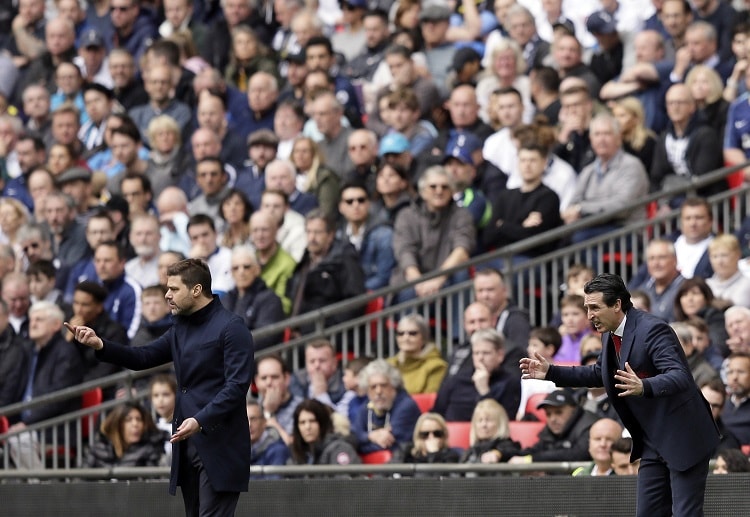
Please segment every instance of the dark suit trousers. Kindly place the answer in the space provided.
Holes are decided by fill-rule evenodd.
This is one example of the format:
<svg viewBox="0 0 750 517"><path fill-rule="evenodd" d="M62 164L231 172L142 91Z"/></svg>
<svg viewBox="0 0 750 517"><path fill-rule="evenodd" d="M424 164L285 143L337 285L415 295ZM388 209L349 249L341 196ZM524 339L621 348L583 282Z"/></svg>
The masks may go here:
<svg viewBox="0 0 750 517"><path fill-rule="evenodd" d="M684 472L670 469L666 463L646 441L638 474L637 491L637 517L702 517L706 480L708 472L710 456Z"/></svg>
<svg viewBox="0 0 750 517"><path fill-rule="evenodd" d="M179 478L185 509L186 517L230 517L234 516L239 497L239 492L217 492L212 488L203 464L191 440L187 439L179 444L180 448L180 467Z"/></svg>

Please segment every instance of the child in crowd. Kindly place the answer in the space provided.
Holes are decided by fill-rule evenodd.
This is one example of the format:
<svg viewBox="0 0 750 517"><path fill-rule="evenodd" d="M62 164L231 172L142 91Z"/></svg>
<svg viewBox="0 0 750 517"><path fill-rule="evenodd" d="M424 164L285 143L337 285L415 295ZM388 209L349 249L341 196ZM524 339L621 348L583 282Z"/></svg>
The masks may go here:
<svg viewBox="0 0 750 517"><path fill-rule="evenodd" d="M537 327L530 331L527 349L528 357L535 357L536 352L543 357L551 364L555 362L554 358L561 346L562 342L562 338L559 332L553 327ZM526 415L526 408L529 398L533 395L540 393L549 393L557 389L556 385L551 381L535 379L521 379L521 398L518 411L516 417L517 420L534 420L535 417Z"/></svg>
<svg viewBox="0 0 750 517"><path fill-rule="evenodd" d="M415 156L430 148L436 136L436 130L429 122L420 120L420 108L418 98L412 89L404 88L395 91L388 95L389 125L393 130L406 136L410 143L410 153Z"/></svg>
<svg viewBox="0 0 750 517"><path fill-rule="evenodd" d="M580 359L580 343L583 338L592 332L590 324L587 317L587 313L584 307L584 300L583 296L576 294L568 294L561 300L561 316L562 324L560 327L560 333L562 337L562 344L554 357L556 362L574 363L577 364Z"/></svg>
<svg viewBox="0 0 750 517"><path fill-rule="evenodd" d="M153 377L150 384L150 399L152 408L157 416L156 427L161 430L166 432L170 438L173 433L172 422L173 422L176 398L177 384L174 375L168 374L160 374ZM167 459L167 465L171 463L172 444L167 440L164 446Z"/></svg>
<svg viewBox="0 0 750 517"><path fill-rule="evenodd" d="M586 283L594 278L595 274L593 269L583 264L574 264L569 267L566 277L566 282L559 287L564 295L577 295L584 296L583 288ZM559 329L562 324L561 314L557 312L552 318L549 325Z"/></svg>
<svg viewBox="0 0 750 517"><path fill-rule="evenodd" d="M583 358L601 353L602 347L601 336L597 333L592 333L587 335L581 340L580 347L580 359L582 365L583 363Z"/></svg>
<svg viewBox="0 0 750 517"><path fill-rule="evenodd" d="M638 289L631 291L631 300L635 308L641 310L645 312L650 312L651 306L651 301L649 295L645 291Z"/></svg>
<svg viewBox="0 0 750 517"><path fill-rule="evenodd" d="M366 390L363 390L359 382L359 374L362 369L374 359L370 357L363 356L349 360L344 368L343 377L344 386L347 390L337 406L337 412L344 415L348 416L350 422L353 422L362 405L367 403L367 395Z"/></svg>
<svg viewBox="0 0 750 517"><path fill-rule="evenodd" d="M169 307L164 297L166 293L166 287L161 285L156 285L144 288L141 294L142 310L142 317L141 324L132 341L130 346L142 346L162 336L169 328L172 324L172 319Z"/></svg>
<svg viewBox="0 0 750 517"><path fill-rule="evenodd" d="M61 291L55 288L56 278L56 269L53 263L48 260L40 260L30 264L26 270L26 274L29 280L29 290L31 297L31 302L35 303L39 301L49 301L59 305L65 310L71 308L63 306L63 296Z"/></svg>
<svg viewBox="0 0 750 517"><path fill-rule="evenodd" d="M722 356L716 347L711 344L709 334L708 326L704 320L697 316L692 316L685 321L689 329L692 336L692 343L697 353L701 355L716 371L721 371L723 360Z"/></svg>

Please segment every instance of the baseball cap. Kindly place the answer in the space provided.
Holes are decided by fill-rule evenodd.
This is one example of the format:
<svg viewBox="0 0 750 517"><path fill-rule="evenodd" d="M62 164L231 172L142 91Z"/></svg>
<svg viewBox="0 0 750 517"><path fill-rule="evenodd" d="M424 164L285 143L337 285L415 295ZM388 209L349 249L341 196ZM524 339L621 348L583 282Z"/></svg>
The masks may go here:
<svg viewBox="0 0 750 517"><path fill-rule="evenodd" d="M593 13L589 16L586 22L587 30L593 34L612 34L617 32L616 23L612 15L602 9Z"/></svg>
<svg viewBox="0 0 750 517"><path fill-rule="evenodd" d="M92 178L92 174L91 171L83 167L75 166L67 169L58 175L55 179L57 185L63 185L71 182L80 180L90 182Z"/></svg>
<svg viewBox="0 0 750 517"><path fill-rule="evenodd" d="M430 2L422 7L419 16L419 21L437 21L448 20L452 14L452 10L445 4L438 2Z"/></svg>
<svg viewBox="0 0 750 517"><path fill-rule="evenodd" d="M383 156L386 154L400 154L409 150L410 146L409 140L401 133L393 132L385 135L381 140L378 155Z"/></svg>
<svg viewBox="0 0 750 517"><path fill-rule="evenodd" d="M472 153L477 150L481 149L482 145L478 138L473 134L468 132L459 132L451 137L446 148L444 162L451 158L455 158L467 164L475 165Z"/></svg>
<svg viewBox="0 0 750 517"><path fill-rule="evenodd" d="M570 393L565 390L557 390L548 394L546 398L537 405L537 408L541 408L546 406L559 407L566 405L576 406L577 404Z"/></svg>
<svg viewBox="0 0 750 517"><path fill-rule="evenodd" d="M95 47L100 48L105 47L104 39L100 32L94 29L89 29L82 34L80 39L79 48Z"/></svg>
<svg viewBox="0 0 750 517"><path fill-rule="evenodd" d="M552 24L553 31L559 28L561 28L571 35L575 36L575 27L572 21L568 19L562 19Z"/></svg>
<svg viewBox="0 0 750 517"><path fill-rule="evenodd" d="M368 4L367 0L340 0L340 2L339 2L342 6L345 4L347 5L355 8L366 9L368 8Z"/></svg>

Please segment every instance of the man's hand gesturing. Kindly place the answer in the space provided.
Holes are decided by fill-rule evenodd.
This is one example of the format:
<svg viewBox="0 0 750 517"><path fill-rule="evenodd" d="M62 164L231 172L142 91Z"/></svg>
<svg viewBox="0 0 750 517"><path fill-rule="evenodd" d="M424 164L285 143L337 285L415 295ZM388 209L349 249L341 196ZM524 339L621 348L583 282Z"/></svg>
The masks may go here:
<svg viewBox="0 0 750 517"><path fill-rule="evenodd" d="M103 347L103 342L97 335L94 330L88 327L72 325L68 322L64 322L65 327L73 334L76 341L92 348L95 350L101 350Z"/></svg>

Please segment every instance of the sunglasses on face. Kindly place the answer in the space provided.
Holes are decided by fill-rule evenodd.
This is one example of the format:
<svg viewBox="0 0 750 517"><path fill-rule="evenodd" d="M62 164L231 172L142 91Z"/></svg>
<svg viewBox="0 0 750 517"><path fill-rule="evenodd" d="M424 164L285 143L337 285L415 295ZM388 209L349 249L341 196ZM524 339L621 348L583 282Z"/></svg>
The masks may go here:
<svg viewBox="0 0 750 517"><path fill-rule="evenodd" d="M415 330L403 331L405 330L397 330L396 333L397 336L402 336L406 335L413 336L417 336L419 333L419 331Z"/></svg>
<svg viewBox="0 0 750 517"><path fill-rule="evenodd" d="M420 439L426 439L431 435L436 438L442 439L445 435L444 431L440 430L430 430L428 431L419 431L418 435Z"/></svg>
<svg viewBox="0 0 750 517"><path fill-rule="evenodd" d="M363 204L367 201L367 197L358 197L354 198L351 198L342 200L348 205L353 205L354 203Z"/></svg>

